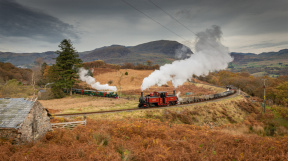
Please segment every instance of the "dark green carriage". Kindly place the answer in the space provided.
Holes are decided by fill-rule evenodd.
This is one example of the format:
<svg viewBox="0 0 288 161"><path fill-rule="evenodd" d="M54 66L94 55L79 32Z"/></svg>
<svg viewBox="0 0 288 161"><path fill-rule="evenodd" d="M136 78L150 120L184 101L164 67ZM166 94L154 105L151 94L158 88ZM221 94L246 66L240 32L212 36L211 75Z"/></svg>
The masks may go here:
<svg viewBox="0 0 288 161"><path fill-rule="evenodd" d="M106 96L106 92L102 91L97 91L96 95L98 96L105 97Z"/></svg>
<svg viewBox="0 0 288 161"><path fill-rule="evenodd" d="M72 89L72 93L77 94L82 94L82 91L84 90L80 89Z"/></svg>
<svg viewBox="0 0 288 161"><path fill-rule="evenodd" d="M95 96L96 91L92 90L84 90L83 93L85 95Z"/></svg>

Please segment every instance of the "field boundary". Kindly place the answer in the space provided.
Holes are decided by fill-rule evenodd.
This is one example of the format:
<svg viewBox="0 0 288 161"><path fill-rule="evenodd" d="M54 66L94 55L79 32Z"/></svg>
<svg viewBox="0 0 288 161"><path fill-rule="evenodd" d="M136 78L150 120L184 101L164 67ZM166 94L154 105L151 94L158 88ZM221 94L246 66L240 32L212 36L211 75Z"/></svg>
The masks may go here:
<svg viewBox="0 0 288 161"><path fill-rule="evenodd" d="M51 125L52 129L59 128L73 128L79 125L85 125L87 124L87 120L86 119L83 121L78 121L70 122L56 123L51 123Z"/></svg>

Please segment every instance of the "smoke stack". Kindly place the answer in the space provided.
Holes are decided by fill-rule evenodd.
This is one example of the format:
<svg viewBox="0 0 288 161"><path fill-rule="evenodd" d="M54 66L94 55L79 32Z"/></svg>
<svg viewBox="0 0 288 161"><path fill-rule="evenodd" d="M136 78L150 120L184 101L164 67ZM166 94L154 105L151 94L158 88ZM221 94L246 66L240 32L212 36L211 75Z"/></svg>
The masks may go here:
<svg viewBox="0 0 288 161"><path fill-rule="evenodd" d="M143 97L143 92L141 92L141 97Z"/></svg>
<svg viewBox="0 0 288 161"><path fill-rule="evenodd" d="M173 94L175 97L175 90L173 90Z"/></svg>

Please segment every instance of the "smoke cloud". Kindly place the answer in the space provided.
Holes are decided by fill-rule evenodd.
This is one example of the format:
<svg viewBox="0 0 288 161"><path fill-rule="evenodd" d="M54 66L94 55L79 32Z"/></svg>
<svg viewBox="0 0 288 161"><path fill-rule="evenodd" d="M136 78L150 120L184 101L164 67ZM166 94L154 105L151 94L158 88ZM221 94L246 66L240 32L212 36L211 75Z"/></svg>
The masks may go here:
<svg viewBox="0 0 288 161"><path fill-rule="evenodd" d="M95 78L92 77L88 75L88 70L84 69L85 68L80 68L78 73L81 81L85 81L87 84L91 85L91 87L97 90L107 90L116 92L117 90L116 86L110 86L107 84L102 85L98 82L96 82Z"/></svg>
<svg viewBox="0 0 288 161"><path fill-rule="evenodd" d="M212 27L196 34L197 36L195 47L196 53L192 54L190 58L183 60L179 60L175 61L171 64L166 64L163 66L161 66L159 70L156 70L148 76L149 77L144 78L141 88L142 91L154 85L160 86L168 83L167 82L172 80L172 83L175 88L181 85L187 81L187 79L191 79L192 75L194 74L198 76L207 74L211 71L221 70L227 68L229 62L230 62L234 59L230 56L228 48L222 45L220 41L222 34L222 32L219 26L212 26Z"/></svg>
<svg viewBox="0 0 288 161"><path fill-rule="evenodd" d="M175 50L175 58L177 59L181 59L179 60L188 58L194 53L190 53L189 50L191 50L187 47L183 45L182 46Z"/></svg>

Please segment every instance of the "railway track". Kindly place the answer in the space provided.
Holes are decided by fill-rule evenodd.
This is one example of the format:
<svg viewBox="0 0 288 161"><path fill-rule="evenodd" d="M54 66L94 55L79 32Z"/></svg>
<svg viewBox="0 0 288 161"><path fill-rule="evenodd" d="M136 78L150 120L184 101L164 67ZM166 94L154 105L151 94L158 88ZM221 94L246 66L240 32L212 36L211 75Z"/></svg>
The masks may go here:
<svg viewBox="0 0 288 161"><path fill-rule="evenodd" d="M87 112L79 113L61 114L52 114L52 117L63 117L80 116L88 115L101 114L113 113L124 112L129 112L143 110L163 109L177 107L182 107L189 106L197 104L205 103L210 102L217 102L217 101L230 98L235 97L238 95L236 91L234 94L227 96L215 99L209 100L198 102L191 103L187 104L174 105L170 106L157 107L143 108L127 109L115 110L103 111Z"/></svg>

